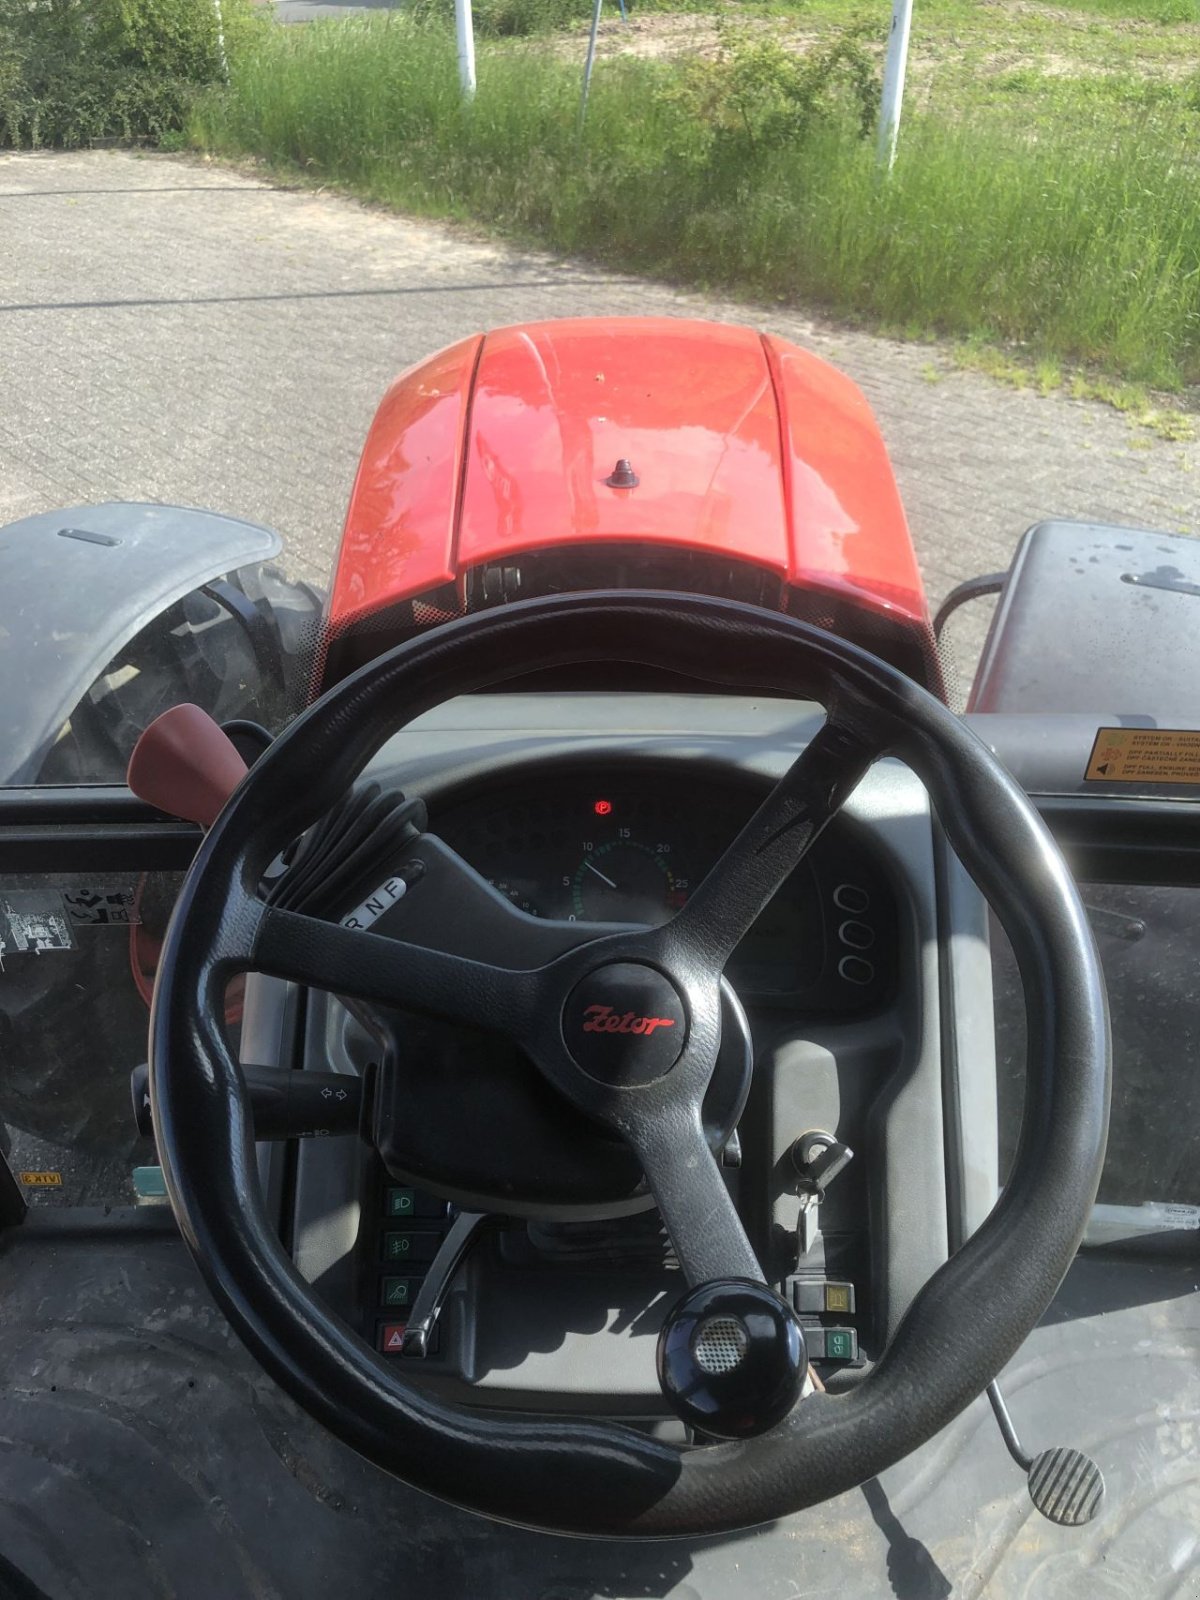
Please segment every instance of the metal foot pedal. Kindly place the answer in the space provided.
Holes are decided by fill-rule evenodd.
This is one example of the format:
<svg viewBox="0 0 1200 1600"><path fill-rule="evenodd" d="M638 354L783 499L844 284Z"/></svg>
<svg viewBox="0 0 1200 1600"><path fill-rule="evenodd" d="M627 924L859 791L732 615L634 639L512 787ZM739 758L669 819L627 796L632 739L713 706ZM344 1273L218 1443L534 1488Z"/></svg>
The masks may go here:
<svg viewBox="0 0 1200 1600"><path fill-rule="evenodd" d="M998 1384L994 1381L987 1387L987 1393L1008 1453L1027 1475L1028 1490L1035 1508L1049 1520L1063 1526L1080 1526L1092 1521L1100 1509L1105 1493L1104 1477L1095 1461L1080 1451L1066 1447L1052 1447L1031 1458L1022 1447Z"/></svg>
<svg viewBox="0 0 1200 1600"><path fill-rule="evenodd" d="M1096 1462L1080 1451L1066 1447L1054 1447L1042 1452L1034 1458L1028 1472L1028 1490L1034 1505L1047 1519L1064 1526L1079 1526L1090 1522L1099 1510L1105 1494L1104 1478Z"/></svg>

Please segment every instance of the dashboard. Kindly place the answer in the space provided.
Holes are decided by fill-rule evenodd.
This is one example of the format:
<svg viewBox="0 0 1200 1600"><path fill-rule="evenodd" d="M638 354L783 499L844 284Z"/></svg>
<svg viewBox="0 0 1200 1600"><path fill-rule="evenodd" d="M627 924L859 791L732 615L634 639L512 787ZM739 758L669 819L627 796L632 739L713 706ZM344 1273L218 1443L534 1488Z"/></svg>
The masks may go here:
<svg viewBox="0 0 1200 1600"><path fill-rule="evenodd" d="M771 899L725 970L746 1014L755 1065L751 1094L721 1169L768 1279L803 1307L806 1335L826 1382L850 1382L875 1355L921 1278L946 1257L940 1030L925 1023L936 1012L939 955L934 923L932 837L926 797L915 777L897 763L880 763ZM370 775L427 801L430 831L527 917L660 924L684 906L795 757L796 709L770 708L788 728L773 750L751 733L738 702L623 699L587 705L595 733L562 736L559 710L514 697L493 726L461 725L495 705L448 707L382 752ZM462 1403L657 1416L653 1348L662 1315L680 1289L654 1213L577 1221L564 1212L536 1221L458 1200L496 1218L455 1278L423 1378ZM498 1059L486 1038L464 1034L454 1052L441 1040L437 1084L457 1110L448 1124L423 1092L436 1041L420 1018L399 1020L392 1052L414 1066L403 1077L407 1147L382 1168L354 1166L349 1149L334 1141L307 1142L298 1154L292 1241L297 1268L387 1357L403 1342L404 1319L448 1243L450 1222L428 1175L458 1169L480 1148L513 1185L527 1146L493 1093ZM834 1130L856 1154L823 1199L815 1235L803 1222L792 1145L809 1129ZM365 1073L376 1046L338 1006L310 996L306 1031L322 1066ZM640 745L627 730L637 714L658 725ZM692 722L669 738L658 733L668 716ZM331 1218L362 1219L342 1237ZM442 1140L439 1162L427 1159L430 1140Z"/></svg>
<svg viewBox="0 0 1200 1600"><path fill-rule="evenodd" d="M681 908L752 814L763 793L712 769L641 767L635 763L615 775L610 767L546 773L537 783L476 789L432 807L431 827L494 887L530 916L596 922L662 923ZM841 819L823 835L801 866L781 888L736 953L726 974L743 1000L821 1013L860 1011L888 1003L895 986L896 911L888 881L861 832Z"/></svg>
<svg viewBox="0 0 1200 1600"><path fill-rule="evenodd" d="M721 1169L769 1280L788 1294L840 1293L839 1304L803 1312L812 1341L826 1340L825 1380L850 1379L877 1353L919 1285L945 1258L945 1138L940 1095L943 1067L933 829L924 790L907 768L881 761L764 909L726 971L747 1015L755 1062L751 1094ZM600 696L493 695L449 703L404 730L379 752L366 777L426 801L430 829L527 917L660 923L684 905L821 722L796 703L616 693ZM400 1329L461 1216L428 1181L442 1169L401 1161L386 1169L369 1141L327 1138L259 1146L262 1192L298 1271L384 1357L402 1362L450 1399L523 1411L567 1409L659 1419L653 1351L662 1314L680 1289L652 1211L609 1220L531 1219L497 1208L454 1280L438 1326L438 1346L419 1362L395 1350ZM74 1152L63 1198L122 1202L154 1165L153 1149L128 1142L129 1054L96 997L122 1002L121 1028L145 1030L144 1009L132 978L128 925L72 935L72 946L23 961L21 972L88 1001L91 1027L72 1030L89 1052L64 1073L125 1142L97 1147L86 1186L84 1152ZM258 1065L364 1075L377 1069L380 1039L332 995L254 976L246 985L240 1027L242 1060ZM487 1095L502 1076L494 1040L465 1031L436 1058L421 1018L408 1018L397 1036L406 1084L436 1090L450 1064L460 1074L428 1113L429 1139L474 1149L503 1145L506 1162L520 1164L524 1147L488 1109ZM53 896L82 883L125 891L149 876L138 909L141 933L158 938L159 889L165 903L195 839L180 836L177 855L152 857L142 836L97 861L90 842L68 857L58 829L38 860L14 844L7 873L54 871ZM856 1153L821 1203L818 1236L803 1234L792 1147L808 1129L831 1129ZM978 936L983 916L970 898L952 909L960 943ZM962 1070L995 1072L986 1052L971 1050ZM51 995L17 1019L32 1028L54 1005ZM466 1136L471 1110L487 1133ZM972 1151L970 1170L987 1171L987 1160ZM113 1069L101 1085L94 1056Z"/></svg>

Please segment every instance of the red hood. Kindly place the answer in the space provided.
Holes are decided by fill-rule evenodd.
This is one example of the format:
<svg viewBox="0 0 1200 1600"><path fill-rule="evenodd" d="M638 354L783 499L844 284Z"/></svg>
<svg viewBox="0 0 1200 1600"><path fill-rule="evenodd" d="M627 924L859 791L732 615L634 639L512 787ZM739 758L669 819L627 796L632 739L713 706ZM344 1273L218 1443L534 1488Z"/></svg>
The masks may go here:
<svg viewBox="0 0 1200 1600"><path fill-rule="evenodd" d="M331 603L331 622L341 628L361 614L461 581L470 569L549 545L649 542L724 555L769 569L796 588L824 591L911 624L927 626L928 614L912 544L882 440L866 399L852 382L820 359L779 339L734 326L670 319L579 319L518 326L463 341L403 374L385 397L368 437L349 510ZM628 459L640 482L630 491L605 484L619 459Z"/></svg>

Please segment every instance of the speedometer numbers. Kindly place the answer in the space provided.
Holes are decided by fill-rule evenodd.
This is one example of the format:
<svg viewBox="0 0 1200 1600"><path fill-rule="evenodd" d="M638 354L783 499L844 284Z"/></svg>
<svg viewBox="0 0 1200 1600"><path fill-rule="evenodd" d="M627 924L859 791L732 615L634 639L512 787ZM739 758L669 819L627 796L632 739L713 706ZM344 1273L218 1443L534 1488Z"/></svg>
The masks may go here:
<svg viewBox="0 0 1200 1600"><path fill-rule="evenodd" d="M570 919L585 921L664 921L686 902L690 879L677 875L671 861L671 841L661 839L645 841L634 837L633 827L616 824L614 837L593 836L582 841L582 856L574 872L563 876L563 887L570 892Z"/></svg>
<svg viewBox="0 0 1200 1600"><path fill-rule="evenodd" d="M488 878L488 882L523 912L532 916L539 916L543 914L537 905L533 902L520 884L511 883L503 878L491 874Z"/></svg>

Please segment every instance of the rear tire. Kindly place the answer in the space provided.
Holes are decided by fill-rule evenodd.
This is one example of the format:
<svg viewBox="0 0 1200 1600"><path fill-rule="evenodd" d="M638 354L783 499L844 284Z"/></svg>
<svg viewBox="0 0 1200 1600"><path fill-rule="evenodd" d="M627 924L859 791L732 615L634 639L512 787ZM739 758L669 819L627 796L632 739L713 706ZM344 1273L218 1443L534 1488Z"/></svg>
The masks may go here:
<svg viewBox="0 0 1200 1600"><path fill-rule="evenodd" d="M153 619L100 674L60 732L38 776L37 784L122 783L136 738L163 711L183 702L194 702L220 722L247 720L262 724L274 734L300 709L307 695L309 671L321 624L323 598L312 586L288 581L275 567L250 566L197 588Z"/></svg>
<svg viewBox="0 0 1200 1600"><path fill-rule="evenodd" d="M288 581L276 568L254 564L197 588L152 619L100 674L60 732L35 781L40 785L124 784L129 757L140 734L161 712L184 701L198 704L220 722L258 723L274 735L307 700L324 601L313 587ZM134 978L129 930L109 927L79 931L72 948L41 956L10 952L0 996L0 1117L19 1130L90 1155L127 1161L139 1145L129 1109L128 1074L146 1054L147 1009ZM121 875L99 870L65 879L40 873L6 880L11 890L44 892L48 904L58 904L62 889L89 883L137 891L140 932L161 940L179 884L175 874ZM0 1125L0 1149L7 1151L10 1135Z"/></svg>

